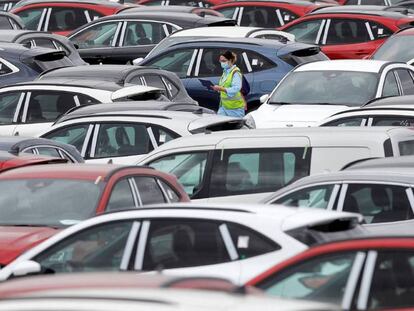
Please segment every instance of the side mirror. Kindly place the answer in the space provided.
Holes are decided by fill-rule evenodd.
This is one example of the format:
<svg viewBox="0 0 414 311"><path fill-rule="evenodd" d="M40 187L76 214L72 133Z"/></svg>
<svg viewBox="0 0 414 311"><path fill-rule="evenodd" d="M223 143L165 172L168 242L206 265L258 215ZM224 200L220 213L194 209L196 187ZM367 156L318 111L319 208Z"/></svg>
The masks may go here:
<svg viewBox="0 0 414 311"><path fill-rule="evenodd" d="M11 276L17 277L19 276L23 276L31 274L39 273L42 269L40 264L34 261L30 260L26 261L24 261L17 263L11 269Z"/></svg>
<svg viewBox="0 0 414 311"><path fill-rule="evenodd" d="M262 104L266 102L269 98L269 94L265 94L261 96L260 99L260 103Z"/></svg>
<svg viewBox="0 0 414 311"><path fill-rule="evenodd" d="M139 58L137 58L132 61L133 66L134 65L138 65L145 59L141 57Z"/></svg>

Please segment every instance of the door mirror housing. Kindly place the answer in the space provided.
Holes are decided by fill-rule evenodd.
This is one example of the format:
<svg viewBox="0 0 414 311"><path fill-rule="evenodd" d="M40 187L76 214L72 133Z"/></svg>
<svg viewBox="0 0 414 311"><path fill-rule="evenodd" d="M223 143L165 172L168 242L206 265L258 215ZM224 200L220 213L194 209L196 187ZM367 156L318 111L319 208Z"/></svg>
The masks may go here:
<svg viewBox="0 0 414 311"><path fill-rule="evenodd" d="M266 102L269 98L269 94L265 94L261 96L260 99L260 103L262 104Z"/></svg>
<svg viewBox="0 0 414 311"><path fill-rule="evenodd" d="M138 65L145 59L141 57L139 58L137 58L132 61L133 66L134 65Z"/></svg>
<svg viewBox="0 0 414 311"><path fill-rule="evenodd" d="M40 273L42 269L40 264L34 261L30 260L26 261L23 261L18 263L11 268L11 277L15 277L24 276L26 275Z"/></svg>

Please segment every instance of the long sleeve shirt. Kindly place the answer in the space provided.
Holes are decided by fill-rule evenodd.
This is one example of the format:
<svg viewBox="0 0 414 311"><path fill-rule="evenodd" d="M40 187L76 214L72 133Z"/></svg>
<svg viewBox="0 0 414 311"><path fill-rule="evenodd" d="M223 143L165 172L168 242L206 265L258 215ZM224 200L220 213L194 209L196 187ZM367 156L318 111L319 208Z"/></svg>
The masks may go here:
<svg viewBox="0 0 414 311"><path fill-rule="evenodd" d="M238 72L237 72L233 74L233 78L232 80L231 87L227 88L226 89L227 96L232 97L236 95L236 93L240 91L242 86L242 78L240 73ZM225 81L230 73L235 67L237 65L233 65L231 68L223 70L223 75L221 79L221 81Z"/></svg>

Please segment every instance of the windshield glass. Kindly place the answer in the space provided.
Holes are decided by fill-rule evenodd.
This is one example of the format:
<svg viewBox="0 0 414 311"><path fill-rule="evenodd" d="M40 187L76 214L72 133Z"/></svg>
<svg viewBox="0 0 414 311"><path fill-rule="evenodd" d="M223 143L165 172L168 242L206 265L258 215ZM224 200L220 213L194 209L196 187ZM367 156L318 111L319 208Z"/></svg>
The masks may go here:
<svg viewBox="0 0 414 311"><path fill-rule="evenodd" d="M287 77L278 87L273 94L270 100L269 104L276 104L280 103L287 104L334 104L352 106L359 106L374 98L378 81L377 74L373 73L350 71L352 72L342 71L308 71L304 72L294 72Z"/></svg>
<svg viewBox="0 0 414 311"><path fill-rule="evenodd" d="M94 216L101 190L102 182L98 185L92 181L76 180L52 179L22 179L20 180L4 180L0 181L0 225L40 226L63 227L77 223L83 220Z"/></svg>
<svg viewBox="0 0 414 311"><path fill-rule="evenodd" d="M404 36L395 36L388 39L375 53L372 58L379 60L393 61L404 62L408 62L414 58L414 43L413 36Z"/></svg>

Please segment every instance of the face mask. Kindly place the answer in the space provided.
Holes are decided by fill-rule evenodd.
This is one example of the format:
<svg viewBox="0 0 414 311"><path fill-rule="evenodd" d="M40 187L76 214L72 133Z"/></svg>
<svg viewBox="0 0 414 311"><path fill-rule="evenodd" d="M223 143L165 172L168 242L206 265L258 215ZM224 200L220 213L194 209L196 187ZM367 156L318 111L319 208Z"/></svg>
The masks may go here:
<svg viewBox="0 0 414 311"><path fill-rule="evenodd" d="M222 69L228 69L229 67L229 66L228 62L220 62Z"/></svg>

